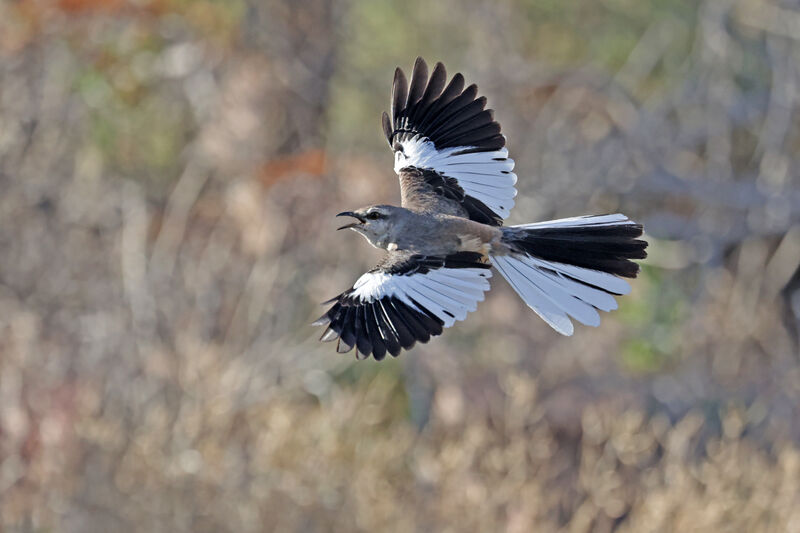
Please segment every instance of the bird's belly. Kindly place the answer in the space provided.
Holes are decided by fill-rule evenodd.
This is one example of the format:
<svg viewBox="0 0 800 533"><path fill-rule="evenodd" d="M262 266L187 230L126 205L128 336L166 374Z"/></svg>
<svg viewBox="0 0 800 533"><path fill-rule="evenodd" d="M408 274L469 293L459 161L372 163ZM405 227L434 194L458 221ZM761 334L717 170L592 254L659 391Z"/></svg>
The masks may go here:
<svg viewBox="0 0 800 533"><path fill-rule="evenodd" d="M457 236L459 240L459 246L458 251L467 251L478 252L486 256L491 250L491 244L482 240L480 236L466 233L468 234L458 234Z"/></svg>

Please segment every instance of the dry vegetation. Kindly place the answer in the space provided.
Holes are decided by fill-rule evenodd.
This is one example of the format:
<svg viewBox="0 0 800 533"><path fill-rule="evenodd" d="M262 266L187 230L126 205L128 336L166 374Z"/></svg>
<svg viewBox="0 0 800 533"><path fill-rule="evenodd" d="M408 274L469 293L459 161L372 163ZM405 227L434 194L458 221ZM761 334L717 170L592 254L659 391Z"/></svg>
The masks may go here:
<svg viewBox="0 0 800 533"><path fill-rule="evenodd" d="M0 4L0 507L0 531L329 531L800 532L800 179L800 6L797 2L652 0L455 2L336 1L19 0ZM598 330L581 327L572 339L561 338L528 311L499 277L487 301L465 323L394 361L357 363L317 342L309 324L323 309L316 304L346 287L378 257L357 236L336 234L332 214L361 204L396 201L397 186L378 126L395 64L409 67L417 53L467 73L488 94L518 165L520 197L511 222L621 210L646 224L652 252L632 293Z"/></svg>

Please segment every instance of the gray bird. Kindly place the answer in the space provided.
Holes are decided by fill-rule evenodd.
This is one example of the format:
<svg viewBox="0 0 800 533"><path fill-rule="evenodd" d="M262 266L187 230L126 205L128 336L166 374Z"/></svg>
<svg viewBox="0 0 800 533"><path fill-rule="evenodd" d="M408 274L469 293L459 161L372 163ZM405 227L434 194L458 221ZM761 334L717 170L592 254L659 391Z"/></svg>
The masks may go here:
<svg viewBox="0 0 800 533"><path fill-rule="evenodd" d="M394 73L391 117L383 113L383 129L394 156L401 187L401 206L376 205L337 214L356 220L338 229L350 229L364 236L371 245L388 251L380 263L356 281L353 287L325 303L334 305L313 325L327 326L320 341L338 340L337 351L345 353L355 348L358 359L372 355L378 360L436 336L474 310L488 288L494 266L532 310L560 334L573 334L572 318L585 325L598 326L601 320L597 310L608 311L618 308L614 296L630 293L630 286L622 277L635 278L640 268L631 259L645 259L647 242L640 239L643 227L620 214L576 217L507 227L501 226L514 204L516 178L500 127L474 84L465 88L464 78L459 72L448 82L444 65L437 63L429 77L426 62L417 57L409 84L400 67Z"/></svg>

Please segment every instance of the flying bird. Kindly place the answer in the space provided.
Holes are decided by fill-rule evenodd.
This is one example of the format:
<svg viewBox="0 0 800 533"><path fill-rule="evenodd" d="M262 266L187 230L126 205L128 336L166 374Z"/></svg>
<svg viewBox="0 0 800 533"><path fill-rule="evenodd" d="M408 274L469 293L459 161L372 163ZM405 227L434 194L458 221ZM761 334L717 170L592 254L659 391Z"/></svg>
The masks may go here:
<svg viewBox="0 0 800 533"><path fill-rule="evenodd" d="M383 132L394 154L394 167L401 185L401 206L375 205L337 214L355 220L337 229L352 229L386 254L377 266L360 277L352 287L324 304L334 304L312 325L327 326L320 341L337 341L337 351L344 353L354 349L359 360L372 355L379 361L388 353L396 356L420 342L425 343L475 310L488 288L493 267L499 272L531 309L560 334L573 335L572 319L589 326L599 326L599 312L617 309L615 296L630 293L631 287L623 278L635 278L640 268L632 259L645 259L647 242L641 239L643 227L621 214L585 216L503 227L514 203L516 177L500 126L475 85L467 85L459 72L448 82L445 67L438 62L430 73L424 60L417 57L409 83L402 69L395 69L390 114L382 113Z"/></svg>

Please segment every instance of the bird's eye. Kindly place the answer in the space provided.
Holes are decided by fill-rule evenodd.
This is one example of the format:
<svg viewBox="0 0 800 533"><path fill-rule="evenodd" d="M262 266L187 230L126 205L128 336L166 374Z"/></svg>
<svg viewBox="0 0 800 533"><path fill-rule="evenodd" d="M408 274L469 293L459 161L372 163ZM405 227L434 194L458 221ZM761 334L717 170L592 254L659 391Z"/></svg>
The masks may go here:
<svg viewBox="0 0 800 533"><path fill-rule="evenodd" d="M382 215L378 212L370 212L365 215L365 217L368 219L374 220L380 218L381 216Z"/></svg>

